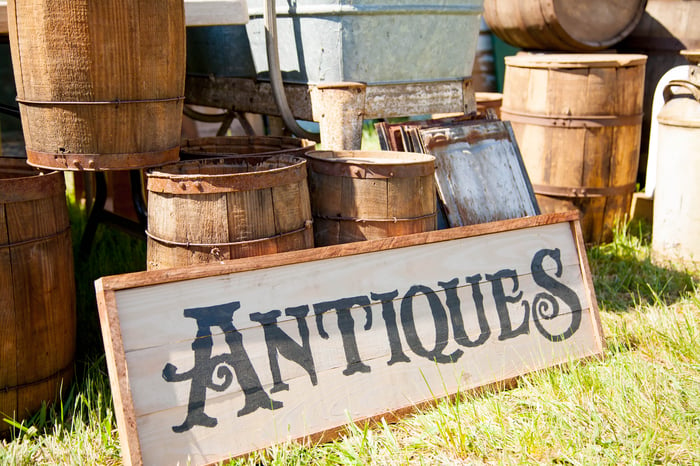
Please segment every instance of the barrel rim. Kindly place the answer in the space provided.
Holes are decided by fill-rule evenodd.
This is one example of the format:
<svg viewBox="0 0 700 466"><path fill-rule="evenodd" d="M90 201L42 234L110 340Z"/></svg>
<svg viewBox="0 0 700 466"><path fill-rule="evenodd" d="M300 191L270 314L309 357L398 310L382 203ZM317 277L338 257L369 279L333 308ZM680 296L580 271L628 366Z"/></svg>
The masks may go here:
<svg viewBox="0 0 700 466"><path fill-rule="evenodd" d="M304 156L310 162L309 167L310 171L326 175L333 176L368 179L407 178L421 176L434 176L436 158L433 155L413 152L388 151L324 150L307 152ZM380 160L386 158L386 162Z"/></svg>
<svg viewBox="0 0 700 466"><path fill-rule="evenodd" d="M307 176L306 161L303 157L280 154L275 156L267 157L234 156L188 160L168 164L155 168L146 171L147 181L147 191L157 193L180 194L192 195L197 194L205 194L226 193L276 187L298 182L305 181ZM250 172L209 174L203 173L176 173L172 171L187 165L215 165L222 168L233 163L231 162L248 160L252 158L259 158L260 162L284 162L286 166Z"/></svg>
<svg viewBox="0 0 700 466"><path fill-rule="evenodd" d="M55 170L44 172L35 169L25 161L28 160L21 157L0 157L0 173L6 172L8 169L11 174L17 172L17 176L13 176L5 178L0 178L0 203L6 203L23 202L46 198L56 195L65 193L65 180L62 172Z"/></svg>
<svg viewBox="0 0 700 466"><path fill-rule="evenodd" d="M582 53L562 54L564 53L544 54L521 53L514 56L505 57L506 66L510 66L528 68L576 68L636 66L645 64L647 60L647 56L642 54L602 54L594 53L588 54Z"/></svg>
<svg viewBox="0 0 700 466"><path fill-rule="evenodd" d="M268 156L286 153L303 153L315 149L315 143L304 139L284 136L277 137L273 136L211 136L209 137L188 138L181 141L180 150L181 155L189 158L202 157L209 157L220 158L228 156ZM206 150L210 147L242 147L246 145L251 146L270 146L270 148L259 152L235 152L229 153Z"/></svg>

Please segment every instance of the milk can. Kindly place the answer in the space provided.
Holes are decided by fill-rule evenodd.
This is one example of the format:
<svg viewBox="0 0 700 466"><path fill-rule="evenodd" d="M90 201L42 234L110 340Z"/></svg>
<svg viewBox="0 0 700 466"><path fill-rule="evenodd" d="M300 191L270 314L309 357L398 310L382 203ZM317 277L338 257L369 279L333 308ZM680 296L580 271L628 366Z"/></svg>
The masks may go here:
<svg viewBox="0 0 700 466"><path fill-rule="evenodd" d="M687 80L673 80L664 89L665 104L658 116L658 141L657 178L654 199L652 242L652 251L656 257L700 264L700 184L697 180L700 176L700 67L692 66Z"/></svg>

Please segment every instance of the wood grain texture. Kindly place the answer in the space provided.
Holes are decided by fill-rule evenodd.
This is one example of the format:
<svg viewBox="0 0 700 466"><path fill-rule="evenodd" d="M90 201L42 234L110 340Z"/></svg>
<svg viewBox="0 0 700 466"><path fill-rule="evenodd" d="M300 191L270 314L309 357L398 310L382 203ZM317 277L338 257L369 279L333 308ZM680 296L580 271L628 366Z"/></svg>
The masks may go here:
<svg viewBox="0 0 700 466"><path fill-rule="evenodd" d="M90 2L86 0L58 0L48 5L41 0L17 2L10 0L8 4L9 34L18 97L29 160L33 165L73 170L124 169L145 167L176 160L179 143L185 72L185 27L183 2L175 0L138 0Z"/></svg>
<svg viewBox="0 0 700 466"><path fill-rule="evenodd" d="M208 159L185 161L148 172L148 201L149 205L148 226L147 270L151 270L268 254L313 247L312 219L305 163L303 159L282 155L253 159L247 158Z"/></svg>
<svg viewBox="0 0 700 466"><path fill-rule="evenodd" d="M232 261L219 266L164 270L101 278L96 285L110 372L119 424L127 464L211 463L287 440L333 431L347 422L384 416L395 420L395 414L415 405L550 366L600 355L603 344L597 314L597 305L591 289L580 230L571 214L523 219L322 248ZM215 426L192 425L178 433L173 428L190 416L194 379L168 382L164 370L170 364L176 373L185 374L204 360L192 358L198 336L212 342L210 356L231 354L233 341L238 341L232 382L222 389L207 389L203 412L217 421ZM230 305L236 305L227 329L186 317L188 310ZM277 408L242 411L252 393L242 389L254 379ZM199 373L216 384L224 384L226 371L219 367L217 374ZM303 364L287 350L304 346L308 360ZM269 353L271 343L287 341L286 351ZM257 319L270 311L277 317L262 327ZM542 334L569 335L562 341L551 341ZM453 355L437 362L429 354ZM483 319L478 317L479 302L483 304ZM540 302L549 293L549 307ZM250 368L239 372L246 359Z"/></svg>
<svg viewBox="0 0 700 466"><path fill-rule="evenodd" d="M311 204L315 225L314 229L315 245L322 246L430 231L436 229L436 199L434 179L434 158L430 155L395 152L349 151L312 151L306 154L309 164L309 184Z"/></svg>
<svg viewBox="0 0 700 466"><path fill-rule="evenodd" d="M581 223L586 241L596 243L610 241L615 223L629 213L639 161L645 57L638 55L593 54L571 54L530 55L525 54L507 59L507 70L504 85L503 118L510 121L519 144L523 159L543 213L578 208L583 212Z"/></svg>
<svg viewBox="0 0 700 466"><path fill-rule="evenodd" d="M573 0L484 0L484 18L492 32L506 42L519 48L555 51L589 51L605 49L615 44L630 34L642 17L646 4L646 0L591 0L584 2Z"/></svg>
<svg viewBox="0 0 700 466"><path fill-rule="evenodd" d="M0 408L4 414L19 421L33 414L44 402L49 403L56 399L61 385L65 391L72 376L76 333L75 292L72 248L63 174L59 172L39 175L23 161L24 171L11 160L0 160L0 225L0 258L2 265L0 275L1 330L0 357ZM15 193L7 192L18 188L22 191ZM5 431L7 426L2 424L0 431ZM33 180L36 187L29 186Z"/></svg>

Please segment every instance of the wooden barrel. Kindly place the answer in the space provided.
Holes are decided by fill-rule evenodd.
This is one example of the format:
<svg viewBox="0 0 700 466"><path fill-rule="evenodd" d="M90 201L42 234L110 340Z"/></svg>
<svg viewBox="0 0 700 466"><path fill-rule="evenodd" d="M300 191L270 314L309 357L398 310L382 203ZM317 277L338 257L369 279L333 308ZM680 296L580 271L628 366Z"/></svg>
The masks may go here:
<svg viewBox="0 0 700 466"><path fill-rule="evenodd" d="M185 76L185 32L184 5L182 0L60 0L49 2L42 0L8 0L9 36L28 162L35 166L68 170L112 170L141 168L178 160Z"/></svg>
<svg viewBox="0 0 700 466"><path fill-rule="evenodd" d="M608 48L625 38L635 27L640 20L647 0L484 0L484 17L492 32L508 44L525 49L560 51L590 51Z"/></svg>
<svg viewBox="0 0 700 466"><path fill-rule="evenodd" d="M307 180L306 161L297 157L276 156L272 157L250 157L191 160L167 165L147 171L148 211L147 269L151 270L268 254L313 247L312 220Z"/></svg>
<svg viewBox="0 0 700 466"><path fill-rule="evenodd" d="M309 182L312 208L314 219L315 246L322 246L436 230L437 215L436 192L434 179L435 159L430 155L414 153L383 151L311 151L305 155L309 163Z"/></svg>
<svg viewBox="0 0 700 466"><path fill-rule="evenodd" d="M220 158L227 156L251 155L260 156L287 155L292 156L302 156L307 152L314 149L315 145L313 142L291 137L257 136L221 136L219 137L209 137L186 139L181 142L180 153L181 160L188 160L212 157Z"/></svg>
<svg viewBox="0 0 700 466"><path fill-rule="evenodd" d="M51 403L62 389L67 394L73 371L76 331L75 291L72 246L63 172L53 172L42 175L27 165L25 159L0 158L0 323L0 414L21 420L31 415L41 407L43 402ZM8 431L11 427L1 421L0 434Z"/></svg>
<svg viewBox="0 0 700 466"><path fill-rule="evenodd" d="M507 59L501 115L504 120L510 120L541 210L545 213L577 208L582 211L582 225L586 242L597 243L610 240L615 222L628 214L637 175L642 117L644 68L646 57L641 55L591 54L521 54Z"/></svg>

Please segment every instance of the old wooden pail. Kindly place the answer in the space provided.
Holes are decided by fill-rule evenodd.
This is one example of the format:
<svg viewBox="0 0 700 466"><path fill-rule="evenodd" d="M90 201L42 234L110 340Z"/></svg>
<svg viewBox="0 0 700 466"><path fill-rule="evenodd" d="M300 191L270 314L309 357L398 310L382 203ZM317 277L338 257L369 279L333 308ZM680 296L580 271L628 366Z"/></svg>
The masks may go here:
<svg viewBox="0 0 700 466"><path fill-rule="evenodd" d="M484 0L484 17L492 32L508 44L526 49L561 51L590 51L608 48L626 37L635 27L642 17L647 0Z"/></svg>
<svg viewBox="0 0 700 466"><path fill-rule="evenodd" d="M185 75L185 30L183 0L60 0L49 2L41 0L8 0L9 35L19 104L28 160L31 165L68 170L113 170L141 168L178 160Z"/></svg>
<svg viewBox="0 0 700 466"><path fill-rule="evenodd" d="M75 288L72 247L63 173L53 172L42 175L27 165L25 160L2 157L0 161L0 323L0 414L20 421L31 415L41 407L43 402L49 403L56 399L60 389L67 393L72 375L76 340ZM1 421L0 433L6 433L11 426Z"/></svg>
<svg viewBox="0 0 700 466"><path fill-rule="evenodd" d="M697 67L698 73L697 81L685 80L673 81L663 90L666 103L658 116L659 128L659 150L657 162L657 180L654 196L652 243L652 251L656 257L700 264L700 185L697 180L700 169L700 67Z"/></svg>
<svg viewBox="0 0 700 466"><path fill-rule="evenodd" d="M288 156L252 157L192 160L167 165L147 171L148 211L147 269L151 270L274 253L313 247L312 220L307 179L306 160Z"/></svg>
<svg viewBox="0 0 700 466"><path fill-rule="evenodd" d="M639 156L642 115L645 55L587 54L521 54L507 59L501 115L503 120L510 120L541 209L544 213L577 208L582 211L582 228L587 242L598 243L610 240L615 222L628 214L635 185Z"/></svg>
<svg viewBox="0 0 700 466"><path fill-rule="evenodd" d="M203 158L245 155L268 156L279 155L300 156L315 148L315 143L301 139L289 137L259 136L221 136L219 137L210 137L186 139L181 142L180 155L182 160L202 159Z"/></svg>
<svg viewBox="0 0 700 466"><path fill-rule="evenodd" d="M306 154L309 165L309 182L314 222L315 245L322 246L436 230L437 209L436 204L436 191L434 179L435 159L430 155L414 153L382 151L313 151Z"/></svg>

